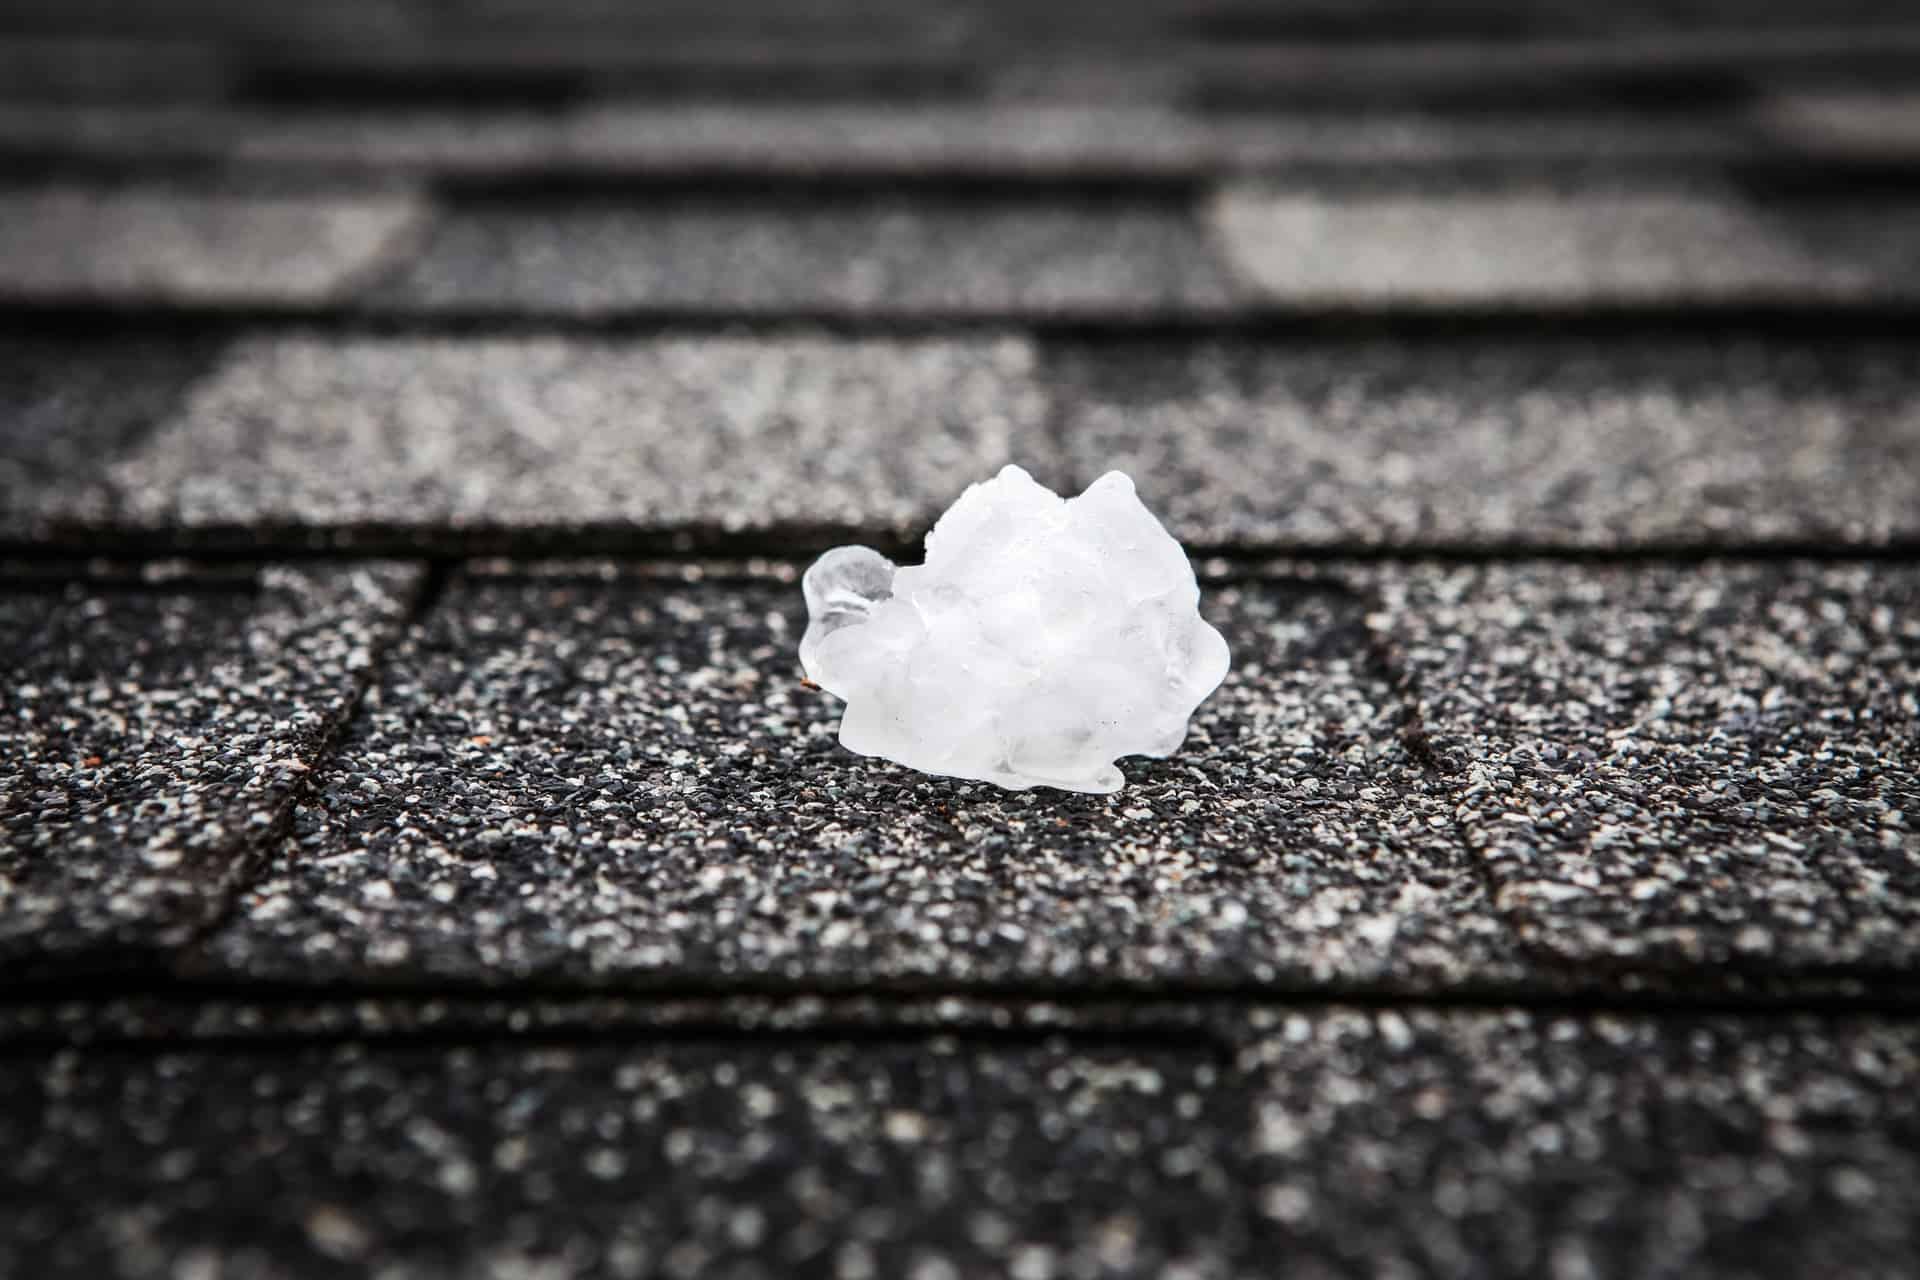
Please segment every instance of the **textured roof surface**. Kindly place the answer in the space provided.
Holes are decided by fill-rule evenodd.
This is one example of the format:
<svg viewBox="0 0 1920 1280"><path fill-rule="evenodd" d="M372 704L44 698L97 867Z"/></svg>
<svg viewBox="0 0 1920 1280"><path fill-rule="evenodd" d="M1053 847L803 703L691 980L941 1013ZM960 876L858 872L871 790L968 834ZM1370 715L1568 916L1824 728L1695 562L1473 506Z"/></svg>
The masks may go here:
<svg viewBox="0 0 1920 1280"><path fill-rule="evenodd" d="M1621 959L1776 968L1839 965L1909 974L1920 957L1920 870L1911 818L1920 802L1920 760L1915 760L1915 696L1920 687L1920 580L1909 566L1782 563L1594 570L1526 563L1393 582L1386 622L1406 645L1421 693L1421 723L1459 749L1466 776L1455 815L1523 936L1580 962Z"/></svg>
<svg viewBox="0 0 1920 1280"><path fill-rule="evenodd" d="M1920 364L1906 343L1730 336L1516 337L1487 338L1139 341L1062 344L1049 349L1049 367L1076 476L1121 466L1184 539L1211 547L1607 550L1715 546L1748 550L1797 546L1874 548L1913 539L1920 528Z"/></svg>
<svg viewBox="0 0 1920 1280"><path fill-rule="evenodd" d="M989 474L1017 456L1044 468L1049 454L1048 408L1032 343L1015 335L939 339L670 337L622 340L342 338L305 335L234 342L169 416L104 469L118 512L137 528L252 530L263 524L327 531L347 541L363 528L403 528L424 539L486 525L539 532L583 524L666 534L692 526L734 532L820 525L912 536L945 509L955 475Z"/></svg>
<svg viewBox="0 0 1920 1280"><path fill-rule="evenodd" d="M97 297L134 305L147 301L318 304L351 291L416 224L421 210L413 200L391 196L263 195L245 192L208 192L109 186L91 190L69 184L0 193L0 216L9 228L0 267L0 288L23 299Z"/></svg>
<svg viewBox="0 0 1920 1280"><path fill-rule="evenodd" d="M833 740L838 716L827 695L797 685L790 654L805 621L793 584L668 586L657 582L511 578L457 583L417 642L394 657L329 781L298 818L284 857L191 967L307 980L451 978L470 984L558 974L593 983L774 983L802 989L1024 981L1044 986L1341 982L1493 980L1505 940L1451 831L1443 792L1429 783L1398 737L1399 697L1368 657L1362 600L1329 584L1258 580L1218 591L1211 607L1241 666L1204 710L1182 756L1133 766L1123 802L1084 802L932 778L850 756Z"/></svg>
<svg viewBox="0 0 1920 1280"><path fill-rule="evenodd" d="M972 1277L1549 1276L1914 1275L1920 1255L1920 363L1910 333L1920 310L1920 31L1910 6L1869 0L1444 7L1195 1L619 5L597 0L354 0L321 6L22 0L0 16L0 1162L0 1276ZM1172 759L1127 761L1117 796L1002 792L846 754L833 698L801 681L799 574L819 549L854 540L906 555L954 496L1009 461L1066 490L1120 467L1190 549L1235 666Z"/></svg>
<svg viewBox="0 0 1920 1280"><path fill-rule="evenodd" d="M23 582L0 593L0 650L7 662L9 714L0 725L0 783L7 840L0 852L0 884L6 891L0 931L5 982L100 965L145 966L218 916L262 849L275 843L304 775L318 765L399 618L412 572L403 566L368 565L322 572L284 566L207 578L169 575L108 584Z"/></svg>

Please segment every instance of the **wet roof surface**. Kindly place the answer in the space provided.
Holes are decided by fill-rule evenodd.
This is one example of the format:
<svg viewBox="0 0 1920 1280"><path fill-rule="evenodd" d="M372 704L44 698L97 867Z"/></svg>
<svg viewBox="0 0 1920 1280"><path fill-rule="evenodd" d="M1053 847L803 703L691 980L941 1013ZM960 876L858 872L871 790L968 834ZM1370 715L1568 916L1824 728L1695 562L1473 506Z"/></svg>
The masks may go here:
<svg viewBox="0 0 1920 1280"><path fill-rule="evenodd" d="M481 0L269 6L198 0L165 16L34 0L0 16L0 1141L0 1273L11 1275L1103 1277L1309 1275L1911 1275L1920 1264L1920 373L1910 335L1920 304L1920 25L1891 3L1328 9L1310 4L647 6ZM800 570L838 541L908 550L961 488L1011 460L1065 489L1120 467L1199 559L1204 609L1236 661L1174 758L1128 761L1118 796L1001 792L844 753L833 699L799 679Z"/></svg>

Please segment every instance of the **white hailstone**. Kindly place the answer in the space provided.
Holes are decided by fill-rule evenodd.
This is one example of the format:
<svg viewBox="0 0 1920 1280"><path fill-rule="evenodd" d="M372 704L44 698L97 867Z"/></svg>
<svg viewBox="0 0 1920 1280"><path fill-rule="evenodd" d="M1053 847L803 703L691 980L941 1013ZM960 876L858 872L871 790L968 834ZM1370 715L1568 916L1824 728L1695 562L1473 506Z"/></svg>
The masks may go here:
<svg viewBox="0 0 1920 1280"><path fill-rule="evenodd" d="M900 568L873 550L850 545L829 551L810 567L802 583L811 618L799 651L807 676L847 702L839 740L853 752L886 758L927 773L993 782L1013 790L1041 786L1093 793L1117 792L1126 781L1114 761L1124 755L1170 756L1183 742L1193 709L1223 680L1230 662L1226 643L1198 614L1198 587L1186 554L1138 499L1127 475L1110 471L1075 499L1062 499L1011 464L990 481L971 485L927 535L925 564Z"/></svg>

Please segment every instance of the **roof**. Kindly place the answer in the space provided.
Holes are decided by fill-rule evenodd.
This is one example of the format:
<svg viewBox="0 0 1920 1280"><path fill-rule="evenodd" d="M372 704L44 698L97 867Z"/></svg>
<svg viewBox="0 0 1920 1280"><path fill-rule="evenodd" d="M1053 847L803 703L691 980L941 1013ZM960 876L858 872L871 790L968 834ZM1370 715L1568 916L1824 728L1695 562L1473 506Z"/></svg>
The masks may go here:
<svg viewBox="0 0 1920 1280"><path fill-rule="evenodd" d="M618 6L590 0L171 5L165 18L72 2L15 4L0 22L0 1116L0 1274L1020 1276L1339 1274L1910 1274L1920 1256L1920 559L1920 208L1914 114L1920 31L1900 5L1328 8L1297 4ZM1069 490L1120 467L1191 552L1235 666L1173 758L1130 762L1118 796L1003 791L852 756L836 745L837 704L799 679L800 570L837 542L908 552L963 486L1012 461Z"/></svg>

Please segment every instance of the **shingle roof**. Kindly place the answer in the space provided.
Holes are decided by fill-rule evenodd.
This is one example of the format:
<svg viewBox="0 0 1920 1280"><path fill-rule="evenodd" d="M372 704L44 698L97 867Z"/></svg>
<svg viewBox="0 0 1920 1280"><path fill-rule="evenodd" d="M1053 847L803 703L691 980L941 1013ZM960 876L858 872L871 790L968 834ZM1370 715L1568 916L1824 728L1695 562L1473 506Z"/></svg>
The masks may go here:
<svg viewBox="0 0 1920 1280"><path fill-rule="evenodd" d="M1438 1274L1908 1275L1920 1261L1920 836L1920 527L1920 203L1913 184L1920 25L1890 2L1422 7L1219 3L616 5L597 0L359 0L323 6L25 1L0 18L0 1140L0 1274L1123 1276ZM1236 665L1174 758L1130 761L1117 797L1004 792L847 755L831 697L800 682L798 575L814 552L850 540L906 553L959 489L1012 460L1065 489L1119 466L1190 549Z"/></svg>
<svg viewBox="0 0 1920 1280"><path fill-rule="evenodd" d="M303 779L323 758L402 613L410 569L369 564L317 571L283 566L252 572L152 574L122 581L21 581L0 593L0 650L7 658L9 712L0 735L7 841L0 853L0 881L8 889L0 932L8 985L108 966L135 973L165 958L221 913L264 849L277 843Z"/></svg>

